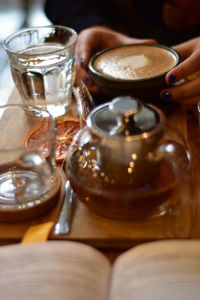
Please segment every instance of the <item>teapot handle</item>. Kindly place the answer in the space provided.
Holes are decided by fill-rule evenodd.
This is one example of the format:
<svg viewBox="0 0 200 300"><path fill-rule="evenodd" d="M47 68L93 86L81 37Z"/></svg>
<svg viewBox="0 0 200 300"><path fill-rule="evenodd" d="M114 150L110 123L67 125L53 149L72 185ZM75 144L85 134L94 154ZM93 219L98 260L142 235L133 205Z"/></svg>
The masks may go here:
<svg viewBox="0 0 200 300"><path fill-rule="evenodd" d="M194 194L193 178L192 167L192 160L191 155L186 145L184 145L175 141L170 140L166 143L160 145L157 150L156 153L157 158L155 159L158 160L164 158L169 164L176 179L179 186L179 190L181 198L185 198L187 194L193 198Z"/></svg>
<svg viewBox="0 0 200 300"><path fill-rule="evenodd" d="M188 149L185 145L178 143L174 141L168 141L168 143L162 144L158 147L157 152L158 157L166 158L176 175L179 177L180 173L182 175L186 175L191 172L192 168L192 160L191 155Z"/></svg>

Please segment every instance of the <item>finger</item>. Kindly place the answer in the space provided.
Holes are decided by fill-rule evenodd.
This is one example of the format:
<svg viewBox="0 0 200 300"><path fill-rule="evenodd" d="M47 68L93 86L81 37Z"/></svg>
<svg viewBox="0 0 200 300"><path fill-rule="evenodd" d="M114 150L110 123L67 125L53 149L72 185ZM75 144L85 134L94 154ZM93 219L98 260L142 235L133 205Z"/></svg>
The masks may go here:
<svg viewBox="0 0 200 300"><path fill-rule="evenodd" d="M89 33L91 34L87 34L87 31L86 33L80 34L77 42L76 49L75 53L76 53L77 62L81 64L81 67L86 70L90 59L92 55L96 50L99 46L99 39L96 38L95 34Z"/></svg>
<svg viewBox="0 0 200 300"><path fill-rule="evenodd" d="M89 62L89 60L91 56L91 50L89 46L90 45L77 43L75 54L77 63L80 64L81 67L86 70Z"/></svg>
<svg viewBox="0 0 200 300"><path fill-rule="evenodd" d="M190 79L190 77L191 75L199 73L200 69L200 50L195 52L191 56L181 63L176 67L167 73L166 78L166 83L169 84L169 85L182 79ZM172 77L174 81L173 83L172 81ZM195 78L193 75L192 77L195 79Z"/></svg>
<svg viewBox="0 0 200 300"><path fill-rule="evenodd" d="M178 52L181 56L182 59L184 59L188 57L190 55L191 55L192 50L190 48L188 44L181 44L179 45L173 46L172 48Z"/></svg>
<svg viewBox="0 0 200 300"><path fill-rule="evenodd" d="M152 44L156 44L159 42L157 40L153 39L142 39L144 40L140 40L139 43L143 43Z"/></svg>
<svg viewBox="0 0 200 300"><path fill-rule="evenodd" d="M154 39L139 39L131 38L127 38L127 42L130 43L135 43L133 44L138 43L143 43L154 44L158 43L158 41Z"/></svg>
<svg viewBox="0 0 200 300"><path fill-rule="evenodd" d="M190 81L187 81L179 86L171 87L167 89L162 90L161 94L161 98L164 100L169 100L171 99L180 101L184 101L184 99L191 98L196 98L196 97L200 98L200 78L195 79Z"/></svg>
<svg viewBox="0 0 200 300"><path fill-rule="evenodd" d="M158 41L154 39L143 39L131 38L127 36L123 35L121 35L119 39L118 37L118 44L139 44L137 43L141 44L139 43L155 44L159 42Z"/></svg>
<svg viewBox="0 0 200 300"><path fill-rule="evenodd" d="M182 99L176 99L175 101L180 104L185 105L192 105L196 104L195 105L199 102L200 96L195 96L197 97L190 97Z"/></svg>
<svg viewBox="0 0 200 300"><path fill-rule="evenodd" d="M176 50L178 52L179 52L183 59L187 58L189 56L194 52L194 48L196 48L200 41L200 40L199 36L198 38L192 39L186 42L182 43L178 45L174 45L172 48Z"/></svg>
<svg viewBox="0 0 200 300"><path fill-rule="evenodd" d="M173 99L173 97L163 97L163 93L161 93L161 99L165 101L169 101L173 100L178 103L184 105L192 105L196 104L195 105L199 102L200 98L200 95L192 97L182 98Z"/></svg>

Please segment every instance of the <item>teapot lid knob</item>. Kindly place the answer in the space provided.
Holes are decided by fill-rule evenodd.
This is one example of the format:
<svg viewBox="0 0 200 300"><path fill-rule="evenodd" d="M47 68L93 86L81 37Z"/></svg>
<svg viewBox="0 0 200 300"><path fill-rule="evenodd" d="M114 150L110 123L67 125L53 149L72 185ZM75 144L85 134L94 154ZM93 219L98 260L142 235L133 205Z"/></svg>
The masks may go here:
<svg viewBox="0 0 200 300"><path fill-rule="evenodd" d="M139 113L140 109L141 109L142 105L137 99L133 98L130 96L125 96L121 97L118 97L113 100L112 101L109 105L109 109L112 113L116 115L117 125L110 131L110 135L117 135L115 134L129 136L135 134L141 133L141 131L137 126L137 125L134 120L134 116Z"/></svg>
<svg viewBox="0 0 200 300"><path fill-rule="evenodd" d="M113 100L109 105L109 108L114 114L126 117L132 116L138 113L141 109L142 105L140 101L133 98L129 96L126 96L122 97L118 97Z"/></svg>

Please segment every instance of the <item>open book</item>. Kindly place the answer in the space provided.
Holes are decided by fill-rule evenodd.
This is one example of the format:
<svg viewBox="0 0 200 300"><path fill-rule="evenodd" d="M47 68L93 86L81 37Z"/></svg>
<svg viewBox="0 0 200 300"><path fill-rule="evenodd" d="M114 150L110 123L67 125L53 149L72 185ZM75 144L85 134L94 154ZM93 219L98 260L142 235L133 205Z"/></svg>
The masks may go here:
<svg viewBox="0 0 200 300"><path fill-rule="evenodd" d="M145 243L125 252L118 257L112 266L104 255L97 250L89 246L75 242L57 241L50 241L41 243L10 245L0 247L0 299L11 300L27 300L43 300L47 299L66 300L145 300L192 300L200 299L200 241L190 240L169 240L155 242Z"/></svg>

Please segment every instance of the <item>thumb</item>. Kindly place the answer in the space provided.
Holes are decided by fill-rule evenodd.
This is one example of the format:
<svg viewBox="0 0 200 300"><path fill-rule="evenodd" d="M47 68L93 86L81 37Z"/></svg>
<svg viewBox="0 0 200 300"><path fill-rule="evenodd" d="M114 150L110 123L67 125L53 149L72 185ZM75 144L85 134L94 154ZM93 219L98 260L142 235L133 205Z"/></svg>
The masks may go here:
<svg viewBox="0 0 200 300"><path fill-rule="evenodd" d="M87 67L90 59L93 54L99 47L99 40L97 40L97 36L93 32L89 34L87 32L83 32L79 35L77 43L75 52L77 61L83 69L87 70Z"/></svg>
<svg viewBox="0 0 200 300"><path fill-rule="evenodd" d="M79 64L81 68L85 69L86 70L91 56L92 54L92 50L89 45L85 44L84 44L80 46L77 44L75 53L77 64Z"/></svg>

